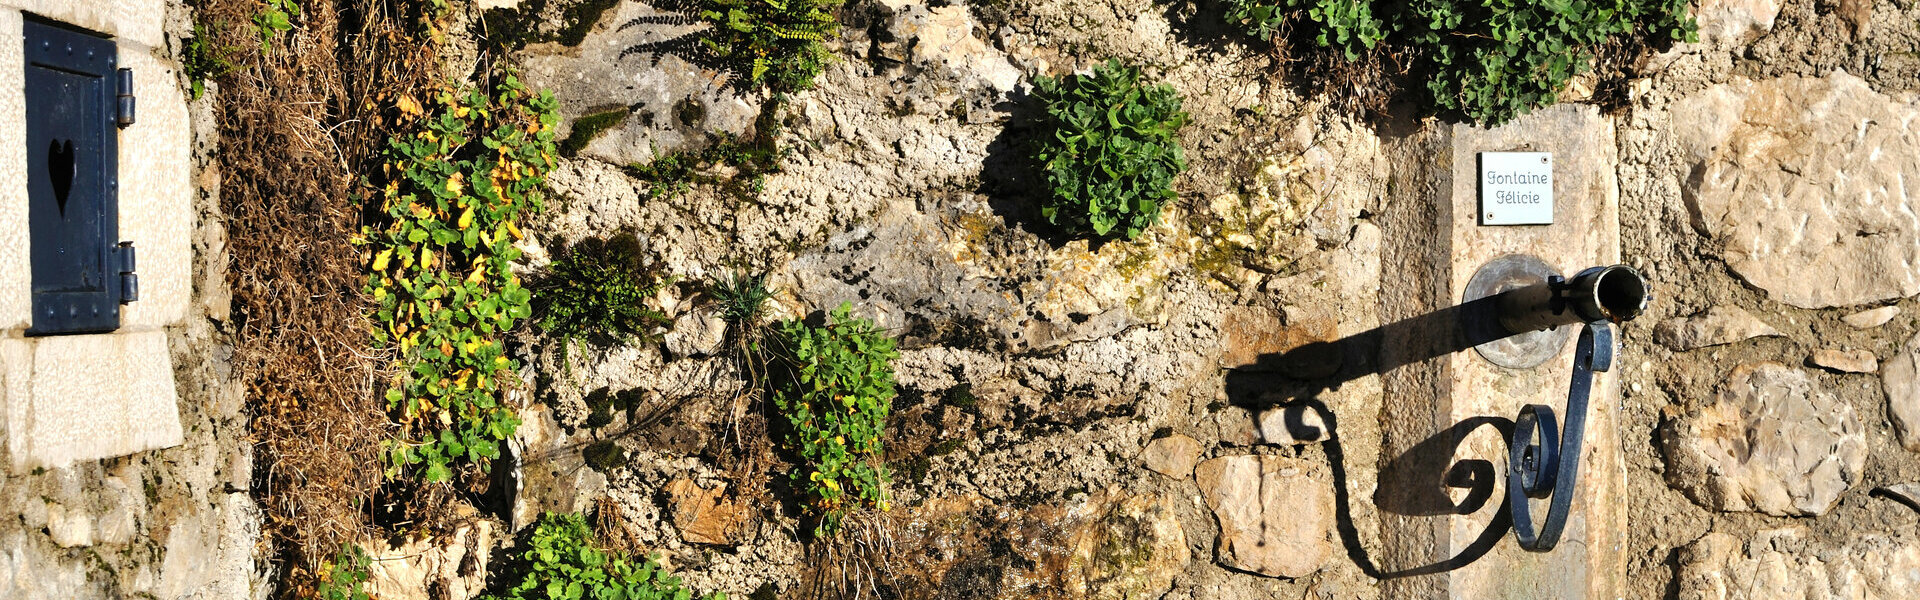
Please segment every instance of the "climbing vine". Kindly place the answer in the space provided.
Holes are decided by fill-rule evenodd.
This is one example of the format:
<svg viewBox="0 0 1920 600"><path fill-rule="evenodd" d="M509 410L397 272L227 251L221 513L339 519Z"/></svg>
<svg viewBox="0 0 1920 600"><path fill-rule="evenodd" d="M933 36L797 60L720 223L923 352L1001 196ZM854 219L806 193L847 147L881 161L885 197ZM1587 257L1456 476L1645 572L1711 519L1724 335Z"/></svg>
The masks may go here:
<svg viewBox="0 0 1920 600"><path fill-rule="evenodd" d="M520 424L512 409L501 401L502 387L517 365L505 355L501 337L530 314L530 294L509 267L522 253L513 244L524 237L517 222L541 208L545 175L554 167L554 101L550 93L531 94L510 74L489 94L475 88L449 86L430 93L427 105L407 95L396 101L406 133L391 137L382 155L381 187L367 198L376 223L366 226L358 242L365 245L369 271L365 288L376 303L374 342L395 352L397 372L384 395L391 415L401 426L401 438L389 441L387 472L392 477L417 467L426 481L447 480L457 462L485 465Z"/></svg>

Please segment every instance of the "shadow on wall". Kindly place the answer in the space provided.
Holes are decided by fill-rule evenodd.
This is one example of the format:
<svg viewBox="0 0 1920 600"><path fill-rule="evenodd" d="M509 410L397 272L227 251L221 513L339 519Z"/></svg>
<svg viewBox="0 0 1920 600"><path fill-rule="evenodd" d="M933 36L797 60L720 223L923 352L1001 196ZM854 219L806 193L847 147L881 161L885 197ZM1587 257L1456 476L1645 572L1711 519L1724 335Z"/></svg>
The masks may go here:
<svg viewBox="0 0 1920 600"><path fill-rule="evenodd" d="M1348 494L1346 460L1335 412L1318 398L1321 393L1368 375L1383 374L1505 337L1491 316L1494 297L1488 297L1390 324L1335 341L1309 344L1281 353L1263 355L1252 365L1231 371L1225 380L1230 403L1256 411L1277 406L1299 408L1284 411L1285 424L1294 439L1320 439L1332 470L1337 530L1349 557L1371 578L1392 579L1441 573L1467 566L1492 550L1512 527L1506 493L1491 521L1461 553L1429 564L1400 567L1378 565L1360 542ZM1511 438L1514 422L1508 417L1484 416L1465 419L1424 439L1382 466L1374 502L1383 512L1410 517L1443 517L1479 513L1502 487L1502 474L1491 461L1475 458L1454 460L1463 442L1482 427L1492 427L1504 441ZM1306 417L1310 409L1328 431L1323 432ZM1454 491L1465 490L1465 498L1455 502Z"/></svg>

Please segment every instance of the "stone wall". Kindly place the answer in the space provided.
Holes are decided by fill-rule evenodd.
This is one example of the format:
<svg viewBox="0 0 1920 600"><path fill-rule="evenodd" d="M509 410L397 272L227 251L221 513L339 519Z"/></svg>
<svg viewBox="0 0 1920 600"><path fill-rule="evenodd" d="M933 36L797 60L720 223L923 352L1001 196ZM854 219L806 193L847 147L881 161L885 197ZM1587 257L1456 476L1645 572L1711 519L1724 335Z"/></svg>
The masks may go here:
<svg viewBox="0 0 1920 600"><path fill-rule="evenodd" d="M217 136L207 99L188 104L177 60L180 36L190 30L184 5L161 0L122 1L0 1L0 30L10 29L15 43L9 73L18 73L21 10L116 35L123 65L135 69L139 122L121 133L121 236L138 242L143 299L126 308L122 334L29 339L11 327L3 339L8 404L0 492L0 597L30 599L109 598L263 598L271 589L257 554L261 514L250 494L252 469L241 388L231 369L223 234L218 198L219 173L210 166ZM25 290L19 269L8 267L4 290ZM11 122L0 131L17 132L23 118L16 107Z"/></svg>
<svg viewBox="0 0 1920 600"><path fill-rule="evenodd" d="M932 559L909 561L899 588L932 597L1481 597L1497 579L1539 572L1540 594L1640 597L1767 597L1778 564L1824 578L1792 589L1817 597L1886 596L1903 581L1917 513L1875 489L1919 480L1920 392L1913 391L1917 239L1909 203L1920 177L1915 139L1920 7L1902 1L1699 2L1702 39L1655 54L1616 108L1560 106L1495 136L1405 114L1363 123L1284 81L1267 57L1239 43L1206 44L1212 13L1122 0L1059 0L1018 6L851 3L839 55L814 90L795 95L781 143L795 152L747 201L701 187L663 202L615 165L686 147L701 128L742 132L758 97L739 107L709 97L708 74L608 50L682 31L618 25L655 9L620 1L578 45L536 44L519 52L539 81L559 88L567 120L625 106L630 118L552 176L562 203L543 225L545 246L619 230L636 230L673 272L699 279L741 263L772 270L780 315L800 315L845 301L904 336L890 460L907 467L893 485L904 528ZM1449 307L1468 266L1435 264L1477 242L1452 233L1455 163L1477 151L1549 145L1576 138L1596 147L1555 156L1594 176L1559 191L1570 203L1598 197L1603 215L1567 218L1561 238L1602 245L1577 260L1608 261L1617 216L1618 257L1655 281L1656 304L1626 327L1614 375L1594 404L1602 425L1578 518L1592 537L1559 551L1590 556L1578 577L1516 550L1506 530L1484 525L1502 496L1472 500L1480 485L1437 478L1463 463L1439 442L1486 445L1497 429L1459 431L1476 417L1511 418L1461 379L1563 394L1566 355L1535 385L1417 355L1418 331L1382 345L1377 329ZM699 590L807 589L812 577L785 510L760 510L731 536L713 537L702 508L749 501L709 457L714 429L739 375L670 341L576 359L537 394L564 439L612 440L628 460L602 477L548 467L560 487L540 501L580 507L579 490L603 488L637 546L666 552ZM1181 181L1183 198L1143 240L1097 246L1042 238L1020 212L1031 184L1016 172L1021 103L1034 75L1068 73L1110 56L1137 62L1181 91L1196 119L1181 137L1195 171ZM1076 566L1106 559L1057 551L1115 496L1138 498L1178 526L1185 549L1156 551L1130 589L1068 584ZM582 426L594 393L629 393L680 408L671 426L595 432ZM662 119L669 107L694 101L720 108L706 125ZM685 286L659 305L696 324L697 290ZM1592 125L1571 133L1539 124L1575 114ZM1291 352L1314 342L1333 342L1334 352Z"/></svg>

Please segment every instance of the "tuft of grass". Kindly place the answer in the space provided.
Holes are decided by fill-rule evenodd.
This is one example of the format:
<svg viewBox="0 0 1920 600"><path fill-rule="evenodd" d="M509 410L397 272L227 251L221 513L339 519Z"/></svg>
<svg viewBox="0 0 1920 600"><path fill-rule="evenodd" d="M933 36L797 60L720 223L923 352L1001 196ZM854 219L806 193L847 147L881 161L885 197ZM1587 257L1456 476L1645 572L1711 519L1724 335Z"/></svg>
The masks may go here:
<svg viewBox="0 0 1920 600"><path fill-rule="evenodd" d="M757 325L765 310L766 304L772 297L772 293L766 286L766 274L749 274L738 269L725 278L708 283L708 292L720 306L722 319L738 327L751 328Z"/></svg>

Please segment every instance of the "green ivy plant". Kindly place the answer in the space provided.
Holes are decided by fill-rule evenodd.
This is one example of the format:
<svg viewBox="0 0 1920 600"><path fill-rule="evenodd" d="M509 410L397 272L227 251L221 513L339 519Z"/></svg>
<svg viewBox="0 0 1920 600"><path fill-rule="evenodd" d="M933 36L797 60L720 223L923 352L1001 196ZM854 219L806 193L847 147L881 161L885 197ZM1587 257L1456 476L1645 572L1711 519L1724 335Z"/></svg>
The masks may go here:
<svg viewBox="0 0 1920 600"><path fill-rule="evenodd" d="M1286 0L1280 5L1271 0L1229 0L1226 14L1228 21L1239 24L1248 34L1260 39L1270 39L1285 31L1289 21L1300 18L1311 22L1316 31L1314 38L1318 45L1340 50L1348 60L1355 60L1386 38L1384 24L1373 16L1371 2L1348 0Z"/></svg>
<svg viewBox="0 0 1920 600"><path fill-rule="evenodd" d="M254 17L254 22L257 28L262 55L271 54L271 41L275 37L292 29L291 19L300 17L301 8L296 0L265 0L262 8Z"/></svg>
<svg viewBox="0 0 1920 600"><path fill-rule="evenodd" d="M482 465L499 455L499 443L511 437L519 422L512 408L501 402L501 390L517 365L504 355L503 335L531 315L530 294L509 266L522 255L513 243L523 237L517 222L541 208L545 175L554 167L554 101L550 93L531 94L510 74L489 94L473 88L445 88L432 93L430 113L410 96L398 100L399 109L417 130L392 136L382 154L381 189L367 200L376 223L365 227L357 242L366 246L369 268L366 290L375 302L375 344L395 352L397 372L384 396L402 434L388 445L389 477L417 466L426 481L447 480L456 461Z"/></svg>
<svg viewBox="0 0 1920 600"><path fill-rule="evenodd" d="M364 584L370 577L371 560L358 545L348 544L343 547L334 558L320 563L316 585L306 594L295 595L316 600L371 600L364 590Z"/></svg>
<svg viewBox="0 0 1920 600"><path fill-rule="evenodd" d="M805 491L809 515L816 519L816 536L831 536L837 529L841 518L855 508L868 506L890 511L885 484L889 476L879 461L885 424L895 392L891 362L898 357L894 340L878 329L872 321L850 316L851 305L844 303L832 311L824 325L815 326L798 319L776 324L780 368L773 378L773 404L786 421L785 446L801 459L802 468L791 474L796 488Z"/></svg>
<svg viewBox="0 0 1920 600"><path fill-rule="evenodd" d="M548 272L534 287L541 329L560 340L563 352L577 341L606 345L647 339L652 329L670 322L669 317L646 305L645 301L676 281L673 277L657 278L646 261L639 240L631 233L621 233L606 240L584 239L572 245L550 267Z"/></svg>
<svg viewBox="0 0 1920 600"><path fill-rule="evenodd" d="M1162 204L1176 198L1172 180L1188 166L1174 134L1190 119L1181 109L1181 97L1168 85L1142 85L1139 70L1112 59L1089 72L1060 78L1042 76L1035 79L1035 97L1045 105L1045 118L1031 156L1046 176L1049 195L1041 204L1040 214L1052 224L1073 233L1134 238L1157 221Z"/></svg>
<svg viewBox="0 0 1920 600"><path fill-rule="evenodd" d="M1317 46L1340 52L1348 62L1383 44L1391 45L1393 53L1411 58L1410 72L1423 74L1426 95L1437 110L1458 113L1477 123L1497 125L1539 107L1554 103L1569 80L1590 70L1601 53L1674 41L1696 41L1696 24L1687 11L1687 0L1549 0L1538 2L1488 2L1453 0L1285 0L1284 7L1275 0L1229 0L1227 19L1258 39L1273 39L1290 25L1305 28Z"/></svg>
<svg viewBox="0 0 1920 600"><path fill-rule="evenodd" d="M689 600L693 596L651 556L637 560L598 548L592 542L590 528L578 513L546 513L539 520L523 549L510 557L518 562L516 572L498 577L505 591L485 597L491 600ZM725 600L726 594L714 593L703 600Z"/></svg>

